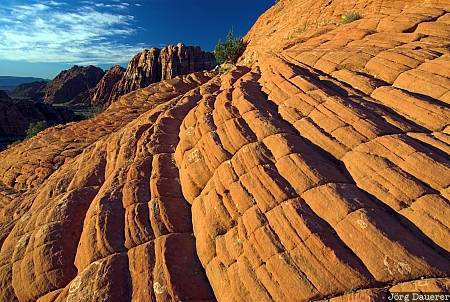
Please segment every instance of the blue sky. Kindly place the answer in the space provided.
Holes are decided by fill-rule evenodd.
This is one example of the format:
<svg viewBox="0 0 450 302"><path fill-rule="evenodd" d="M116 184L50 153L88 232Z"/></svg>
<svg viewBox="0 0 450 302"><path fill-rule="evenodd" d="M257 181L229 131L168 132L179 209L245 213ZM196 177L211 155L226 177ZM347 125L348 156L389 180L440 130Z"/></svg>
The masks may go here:
<svg viewBox="0 0 450 302"><path fill-rule="evenodd" d="M73 0L0 0L0 75L29 76L52 78L63 69L67 69L73 64L84 65L91 64L106 68L114 64L126 64L133 55L144 48L159 47L180 42L190 45L198 45L207 50L212 50L220 37L224 37L231 27L236 35L245 35L257 18L274 3L274 0L228 0L224 1L206 0Z"/></svg>

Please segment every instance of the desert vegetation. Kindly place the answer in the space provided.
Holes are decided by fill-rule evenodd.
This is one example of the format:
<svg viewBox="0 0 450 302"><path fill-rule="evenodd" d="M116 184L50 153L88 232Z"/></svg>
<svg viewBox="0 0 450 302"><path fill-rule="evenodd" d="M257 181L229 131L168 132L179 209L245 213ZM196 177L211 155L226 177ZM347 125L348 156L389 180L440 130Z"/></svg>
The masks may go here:
<svg viewBox="0 0 450 302"><path fill-rule="evenodd" d="M360 19L363 17L357 12L353 11L349 11L342 14L341 19L341 20L343 24L347 24Z"/></svg>
<svg viewBox="0 0 450 302"><path fill-rule="evenodd" d="M231 64L235 65L240 57L244 52L246 48L246 44L242 37L234 37L233 31L229 31L226 38L224 42L219 41L214 50L214 54L219 65L226 64Z"/></svg>
<svg viewBox="0 0 450 302"><path fill-rule="evenodd" d="M26 139L29 139L33 137L39 133L49 127L46 121L37 121L39 122L34 122L30 123L28 128L26 131Z"/></svg>

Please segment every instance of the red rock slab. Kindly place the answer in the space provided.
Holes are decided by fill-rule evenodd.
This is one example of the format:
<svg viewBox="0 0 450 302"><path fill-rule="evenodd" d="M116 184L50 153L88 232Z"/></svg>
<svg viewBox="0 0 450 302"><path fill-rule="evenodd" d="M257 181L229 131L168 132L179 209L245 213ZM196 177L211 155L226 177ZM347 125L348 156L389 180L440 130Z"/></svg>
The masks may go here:
<svg viewBox="0 0 450 302"><path fill-rule="evenodd" d="M0 218L2 237L0 255L0 298L6 301L65 301L69 300L144 301L303 301L330 299L334 301L381 301L390 292L416 290L448 291L449 261L449 135L447 95L422 85L410 86L405 79L413 75L440 87L446 77L447 39L436 30L419 33L431 23L444 23L448 5L440 1L311 1L281 0L258 20L245 39L250 43L241 61L247 64L222 75L199 73L159 83L123 96L95 120L47 130L34 139L1 154ZM340 24L341 15L348 11L359 11L364 18L348 24ZM80 142L69 140L77 136L90 139L89 145L80 148ZM41 147L52 142L68 141L62 148ZM13 158L32 158L16 167ZM389 61L392 71L376 61ZM35 162L43 163L38 175ZM54 168L49 164L54 158L59 164ZM30 189L20 191L23 182Z"/></svg>

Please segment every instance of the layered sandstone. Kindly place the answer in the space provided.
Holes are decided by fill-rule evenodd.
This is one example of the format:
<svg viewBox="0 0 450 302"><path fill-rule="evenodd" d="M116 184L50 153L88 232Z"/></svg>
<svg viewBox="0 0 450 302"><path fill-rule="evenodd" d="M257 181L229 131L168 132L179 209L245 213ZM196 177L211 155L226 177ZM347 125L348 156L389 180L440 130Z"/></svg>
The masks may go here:
<svg viewBox="0 0 450 302"><path fill-rule="evenodd" d="M450 287L450 201L450 111L449 107L450 5L443 1L282 0L261 17L246 38L250 45L241 61L249 63L226 74L198 73L163 81L123 96L94 119L48 129L34 138L0 153L0 301L257 301L385 301L388 292L409 291L447 292ZM364 18L345 25L340 23L342 13L357 10ZM320 23L305 27L298 37L290 38L286 29L307 24ZM328 15L334 22L322 22Z"/></svg>
<svg viewBox="0 0 450 302"><path fill-rule="evenodd" d="M69 103L73 102L77 103L82 102L90 103L90 90L93 89L102 78L104 74L103 70L94 66L88 66L84 67L75 65L68 70L63 71L47 84L45 91L44 101L51 104L58 103Z"/></svg>
<svg viewBox="0 0 450 302"><path fill-rule="evenodd" d="M212 70L216 65L215 56L211 53L202 51L200 47L188 46L180 43L176 45L170 45L162 49L154 48L145 50L133 57L128 66L121 80L115 85L110 94L107 105L119 98L120 96L135 90L163 80L171 79L177 76L205 70Z"/></svg>

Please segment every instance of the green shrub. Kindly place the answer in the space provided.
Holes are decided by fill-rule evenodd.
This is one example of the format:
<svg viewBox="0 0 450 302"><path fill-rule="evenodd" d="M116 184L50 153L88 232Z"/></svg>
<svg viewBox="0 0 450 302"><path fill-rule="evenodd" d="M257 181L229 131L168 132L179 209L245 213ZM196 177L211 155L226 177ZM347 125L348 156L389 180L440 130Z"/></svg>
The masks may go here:
<svg viewBox="0 0 450 302"><path fill-rule="evenodd" d="M362 17L358 12L354 12L355 11L351 12L344 12L346 13L342 14L341 19L343 24L351 23L352 22L361 19Z"/></svg>
<svg viewBox="0 0 450 302"><path fill-rule="evenodd" d="M26 131L26 139L32 138L40 132L48 128L48 125L46 121L37 121L39 122L34 122L30 123L28 128Z"/></svg>
<svg viewBox="0 0 450 302"><path fill-rule="evenodd" d="M226 41L222 43L219 39L219 41L215 48L214 53L218 64L220 65L225 63L236 64L239 58L244 52L247 44L243 41L242 37L234 37L232 31L227 34Z"/></svg>

